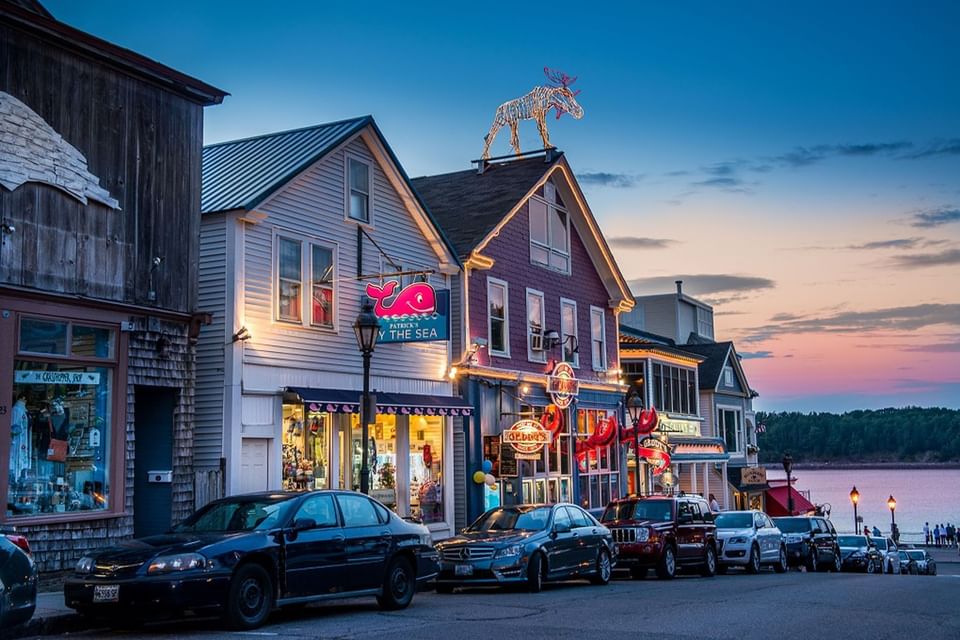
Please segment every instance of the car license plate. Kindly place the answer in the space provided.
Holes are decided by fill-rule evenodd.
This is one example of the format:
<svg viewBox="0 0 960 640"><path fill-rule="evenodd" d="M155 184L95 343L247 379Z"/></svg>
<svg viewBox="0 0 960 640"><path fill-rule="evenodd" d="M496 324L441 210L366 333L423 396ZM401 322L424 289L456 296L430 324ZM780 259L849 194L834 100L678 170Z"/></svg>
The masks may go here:
<svg viewBox="0 0 960 640"><path fill-rule="evenodd" d="M119 585L94 585L93 601L98 603L111 602L118 602L119 598Z"/></svg>
<svg viewBox="0 0 960 640"><path fill-rule="evenodd" d="M455 575L460 576L468 576L473 574L473 566L465 564L460 564L455 566Z"/></svg>

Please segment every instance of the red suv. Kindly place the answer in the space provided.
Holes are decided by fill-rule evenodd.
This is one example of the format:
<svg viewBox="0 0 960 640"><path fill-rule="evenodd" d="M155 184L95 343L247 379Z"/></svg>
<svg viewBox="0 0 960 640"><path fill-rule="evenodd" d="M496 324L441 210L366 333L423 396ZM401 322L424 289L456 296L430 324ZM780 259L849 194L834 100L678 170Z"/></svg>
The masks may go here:
<svg viewBox="0 0 960 640"><path fill-rule="evenodd" d="M707 502L699 496L651 496L625 498L608 503L600 521L610 529L619 553L617 568L629 567L633 578L640 579L646 576L648 569L654 568L660 579L672 579L680 568L697 567L703 577L715 576L717 564L716 529L713 515Z"/></svg>

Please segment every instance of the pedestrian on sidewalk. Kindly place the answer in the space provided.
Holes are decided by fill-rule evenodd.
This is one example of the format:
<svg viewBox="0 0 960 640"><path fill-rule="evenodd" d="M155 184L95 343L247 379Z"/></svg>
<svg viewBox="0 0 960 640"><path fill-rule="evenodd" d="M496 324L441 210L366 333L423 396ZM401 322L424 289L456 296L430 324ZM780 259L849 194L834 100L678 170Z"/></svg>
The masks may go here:
<svg viewBox="0 0 960 640"><path fill-rule="evenodd" d="M934 546L939 547L940 545L940 528L939 524L935 524L933 531L933 536Z"/></svg>
<svg viewBox="0 0 960 640"><path fill-rule="evenodd" d="M721 511L720 506L714 494L710 493L709 496L709 505L712 512L717 513Z"/></svg>
<svg viewBox="0 0 960 640"><path fill-rule="evenodd" d="M875 525L873 528L873 536L878 538L882 536L882 533L879 528Z"/></svg>
<svg viewBox="0 0 960 640"><path fill-rule="evenodd" d="M865 525L864 528L864 532L863 532L865 536L869 537L871 536L871 532L868 526Z"/></svg>
<svg viewBox="0 0 960 640"><path fill-rule="evenodd" d="M926 545L931 545L931 533L930 529L929 522L925 522L923 528L924 540Z"/></svg>

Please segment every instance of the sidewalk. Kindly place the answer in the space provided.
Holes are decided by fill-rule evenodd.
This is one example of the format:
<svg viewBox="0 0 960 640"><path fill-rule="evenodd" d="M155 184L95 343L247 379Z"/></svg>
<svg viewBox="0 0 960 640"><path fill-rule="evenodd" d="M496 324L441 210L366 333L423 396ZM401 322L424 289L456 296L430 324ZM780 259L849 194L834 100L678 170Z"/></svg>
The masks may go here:
<svg viewBox="0 0 960 640"><path fill-rule="evenodd" d="M43 635L59 635L65 633L86 630L92 627L90 623L64 604L63 592L58 590L38 594L36 611L30 621L10 629L0 629L0 640L11 640L25 637Z"/></svg>

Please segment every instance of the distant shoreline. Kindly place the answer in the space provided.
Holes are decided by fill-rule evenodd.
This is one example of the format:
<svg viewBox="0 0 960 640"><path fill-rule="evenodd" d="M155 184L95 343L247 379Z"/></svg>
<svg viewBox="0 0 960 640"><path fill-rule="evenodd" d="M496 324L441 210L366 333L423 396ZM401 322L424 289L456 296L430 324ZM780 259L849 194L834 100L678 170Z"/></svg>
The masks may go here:
<svg viewBox="0 0 960 640"><path fill-rule="evenodd" d="M801 463L795 462L792 469L799 470L868 470L872 469L881 470L905 470L934 469L941 470L960 469L960 462L947 462L943 463L927 462L820 462L811 462ZM782 465L775 463L764 463L762 466L768 469L782 470Z"/></svg>

